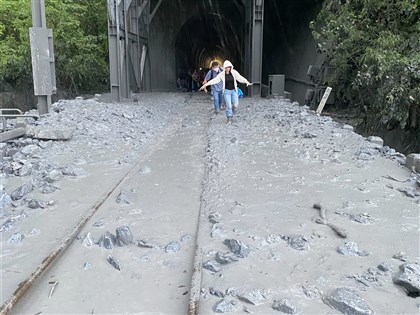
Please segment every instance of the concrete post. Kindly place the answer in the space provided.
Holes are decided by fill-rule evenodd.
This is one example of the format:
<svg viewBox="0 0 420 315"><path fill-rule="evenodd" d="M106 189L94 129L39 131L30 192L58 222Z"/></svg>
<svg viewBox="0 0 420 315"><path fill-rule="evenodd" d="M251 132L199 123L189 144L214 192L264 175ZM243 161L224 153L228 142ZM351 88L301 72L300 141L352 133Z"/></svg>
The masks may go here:
<svg viewBox="0 0 420 315"><path fill-rule="evenodd" d="M52 38L52 30L51 32L51 36L47 36L48 46L50 55L49 56L49 67L48 71L51 75L47 78L38 78L37 73L37 64L33 64L34 71L33 72L34 85L35 95L37 95L38 99L37 107L40 115L47 114L51 105L51 93L54 92L55 92L55 78L54 61ZM46 25L45 4L45 0L32 0L32 16L33 28L41 28L48 32ZM39 84L43 84L46 86L51 87L51 92L50 94L44 95L38 95L36 86L37 82ZM30 43L32 47L40 48L36 39ZM32 51L32 61L37 60L38 56L34 56L34 48ZM50 82L43 82L39 83L39 80L47 80ZM45 68L40 71L45 71Z"/></svg>

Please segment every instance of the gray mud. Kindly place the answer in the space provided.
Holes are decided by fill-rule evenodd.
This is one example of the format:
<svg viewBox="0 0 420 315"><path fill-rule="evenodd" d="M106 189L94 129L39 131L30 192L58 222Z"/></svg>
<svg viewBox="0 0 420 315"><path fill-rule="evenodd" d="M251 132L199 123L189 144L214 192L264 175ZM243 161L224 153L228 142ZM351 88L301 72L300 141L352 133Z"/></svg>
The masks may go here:
<svg viewBox="0 0 420 315"><path fill-rule="evenodd" d="M54 112L36 124L40 126L74 128L72 137L69 141L19 140L0 149L11 157L2 161L2 186L4 193L0 198L2 249L2 303L8 298L17 286L58 243L84 213L124 174L139 160L136 170L113 193L58 262L30 292L30 297L14 311L21 314L96 313L186 314L196 238L196 226L201 206L200 249L204 252L200 304L200 314L228 311L236 313L273 314L283 311L292 314L318 314L335 313L357 305L364 313L387 314L418 314L419 298L408 296L406 287L412 292L413 284L395 285L402 263L419 263L419 228L420 192L416 182L420 178L403 167L404 156L381 148L329 118L282 100L242 99L233 124L227 125L223 114L213 115L209 98L201 94L185 99L185 94L140 94L138 103L110 104L93 101L63 101L54 105ZM11 200L12 191L29 182L34 188L19 199ZM117 228L119 236L109 249L99 246L102 235L112 233L115 237ZM358 245L355 255L342 255L337 250L346 243ZM51 282L59 281L50 299ZM322 211L313 208L314 203L322 204ZM416 280L418 275L408 274L405 278ZM334 228L344 232L339 236Z"/></svg>

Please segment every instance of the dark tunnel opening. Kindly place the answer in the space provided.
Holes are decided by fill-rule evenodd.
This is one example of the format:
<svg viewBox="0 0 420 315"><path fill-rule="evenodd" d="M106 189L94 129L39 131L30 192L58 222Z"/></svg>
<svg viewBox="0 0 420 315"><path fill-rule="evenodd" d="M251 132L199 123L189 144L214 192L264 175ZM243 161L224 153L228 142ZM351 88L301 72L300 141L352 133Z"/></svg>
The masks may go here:
<svg viewBox="0 0 420 315"><path fill-rule="evenodd" d="M321 7L321 0L301 0L297 1L283 0L265 0L263 55L262 80L263 84L268 84L268 76L272 74L283 74L286 76L285 89L293 94L293 99L303 103L305 93L308 88L311 88L311 83L306 74L309 65L319 65L323 56L317 54L316 47L309 25L312 20L314 20Z"/></svg>
<svg viewBox="0 0 420 315"><path fill-rule="evenodd" d="M240 0L176 0L163 2L151 26L150 48L151 76L151 91L165 91L174 89L181 74L187 75L189 71L209 68L211 60L215 59L221 62L228 58L239 72L252 81L253 62L252 49L252 2ZM286 76L285 89L292 94L292 99L303 103L304 96L307 89L313 87L306 73L309 65L319 65L322 58L316 51L316 46L308 24L314 19L320 7L321 0L264 0L264 15L261 84L268 85L268 75L281 74Z"/></svg>
<svg viewBox="0 0 420 315"><path fill-rule="evenodd" d="M241 32L242 26L238 26L218 13L209 13L194 16L188 19L184 24L180 30L177 37L175 46L176 54L176 67L178 76L182 76L196 69L209 69L212 61L217 61L222 64L225 60L229 60L234 64L236 68L241 68L243 61L243 55L242 51L243 43L243 32Z"/></svg>

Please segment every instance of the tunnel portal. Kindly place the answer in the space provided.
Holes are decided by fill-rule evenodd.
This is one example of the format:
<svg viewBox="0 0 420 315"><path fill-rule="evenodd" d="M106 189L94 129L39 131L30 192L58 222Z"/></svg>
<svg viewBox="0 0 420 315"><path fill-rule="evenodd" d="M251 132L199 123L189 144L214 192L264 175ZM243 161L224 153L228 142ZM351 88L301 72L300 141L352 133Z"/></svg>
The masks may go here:
<svg viewBox="0 0 420 315"><path fill-rule="evenodd" d="M177 79L181 73L201 68L208 69L212 60L230 60L238 71L255 84L246 91L251 95L261 95L261 89L268 80L268 74L284 74L286 79L285 86L293 95L293 99L302 103L306 89L313 86L306 74L309 65L320 65L322 57L316 53L316 46L309 28L309 22L314 19L322 1L320 0L152 0L108 0L109 14L108 18L109 30L111 93L114 100L129 98L131 92L148 91L175 91Z"/></svg>
<svg viewBox="0 0 420 315"><path fill-rule="evenodd" d="M194 16L187 20L180 30L177 37L175 46L176 52L176 66L178 73L195 69L209 69L212 61L217 61L222 64L224 60L230 60L236 67L241 68L242 61L244 57L241 49L243 41L243 33L244 35L243 25L234 26L231 21L216 13L209 13L209 14Z"/></svg>

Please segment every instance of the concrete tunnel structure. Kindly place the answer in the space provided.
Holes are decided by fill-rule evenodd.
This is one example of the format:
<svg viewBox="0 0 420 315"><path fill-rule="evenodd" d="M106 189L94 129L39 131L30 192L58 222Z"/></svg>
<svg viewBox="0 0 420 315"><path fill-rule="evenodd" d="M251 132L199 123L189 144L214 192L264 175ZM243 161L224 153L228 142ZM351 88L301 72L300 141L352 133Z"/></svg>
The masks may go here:
<svg viewBox="0 0 420 315"><path fill-rule="evenodd" d="M112 6L118 7L117 0L109 0L110 21L109 25L110 43L111 91L117 86L118 91L123 97L129 97L131 92L146 91L176 91L176 81L181 72L197 68L209 68L210 62L215 59L222 62L227 59L231 61L237 70L251 81L256 82L256 71L259 72L258 84L268 85L268 74L282 74L286 76L285 89L293 94L293 100L303 103L306 89L312 86L306 74L309 65L319 65L322 57L316 53L316 46L309 28L309 22L315 18L320 6L321 0L153 0L121 0L120 4L127 6L126 21L120 23L120 33L116 32L117 25L112 28ZM256 8L260 4L262 17L261 41L255 33ZM118 81L113 70L113 53L120 56L115 63L126 65L126 70L120 68L117 72L121 76ZM140 40L125 43L124 38L130 38L130 30L124 34L125 29L130 29ZM112 34L120 39L120 46L112 43ZM129 68L141 68L139 75ZM132 57L125 55L124 51L133 52ZM132 27L136 22L139 27L137 31ZM260 50L262 55L255 54L255 49ZM139 54L133 48L136 43ZM259 58L262 64L256 66ZM131 28L127 21L132 21ZM126 84L126 91L121 91ZM134 13L130 15L131 7ZM125 49L119 48L125 45ZM133 17L138 19L137 23Z"/></svg>

